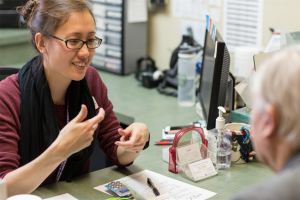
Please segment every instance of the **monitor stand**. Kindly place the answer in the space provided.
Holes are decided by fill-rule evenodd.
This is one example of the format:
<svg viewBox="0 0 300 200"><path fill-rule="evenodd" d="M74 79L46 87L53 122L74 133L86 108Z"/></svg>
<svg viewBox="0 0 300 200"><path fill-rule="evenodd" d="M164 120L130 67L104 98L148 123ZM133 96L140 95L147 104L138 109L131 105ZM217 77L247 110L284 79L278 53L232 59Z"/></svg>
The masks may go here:
<svg viewBox="0 0 300 200"><path fill-rule="evenodd" d="M234 90L235 84L235 79L233 75L229 72L228 81L227 91L226 94L227 98L225 99L228 99L228 108L229 106L228 116L225 117L225 123L230 123L231 121L231 113L234 109L235 92L235 88Z"/></svg>

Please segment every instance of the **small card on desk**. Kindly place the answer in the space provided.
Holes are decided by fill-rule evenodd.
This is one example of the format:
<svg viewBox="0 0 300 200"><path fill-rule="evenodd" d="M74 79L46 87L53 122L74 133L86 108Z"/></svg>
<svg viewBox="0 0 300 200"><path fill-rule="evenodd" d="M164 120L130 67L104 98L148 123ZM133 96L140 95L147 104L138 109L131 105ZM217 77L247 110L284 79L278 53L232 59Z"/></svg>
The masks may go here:
<svg viewBox="0 0 300 200"><path fill-rule="evenodd" d="M200 180L217 174L217 173L210 158L206 158L208 159L201 160L197 162L195 162L191 164L189 164L189 166L195 180Z"/></svg>

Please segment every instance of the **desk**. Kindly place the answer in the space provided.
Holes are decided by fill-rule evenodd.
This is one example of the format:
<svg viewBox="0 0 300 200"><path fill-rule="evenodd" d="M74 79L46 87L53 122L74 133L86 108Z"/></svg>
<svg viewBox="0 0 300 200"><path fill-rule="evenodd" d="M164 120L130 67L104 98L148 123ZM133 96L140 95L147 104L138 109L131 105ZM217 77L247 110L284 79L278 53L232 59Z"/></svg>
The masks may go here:
<svg viewBox="0 0 300 200"><path fill-rule="evenodd" d="M176 98L159 94L156 89L149 89L138 86L138 82L134 78L134 76L120 76L100 71L100 75L108 88L108 95L114 106L114 111L134 117L136 122L143 122L147 125L151 134L151 140L149 148L141 153L132 166L125 168L111 167L103 169L75 178L71 183L61 182L41 187L34 191L33 194L46 198L65 193L69 193L76 198L82 200L97 200L111 197L92 188L100 185L146 169L150 170L175 179L218 193L218 194L210 199L214 200L219 199L223 200L228 199L238 192L250 185L264 180L274 175L267 167L258 162L252 162L247 164L237 165L233 165L227 170L219 170L218 175L208 179L197 182L196 183L184 177L184 174L174 174L168 171L168 164L162 160L162 148L168 146L154 146L153 141L161 139L162 128L167 125L182 125L199 119L195 112L194 107L178 107Z"/></svg>

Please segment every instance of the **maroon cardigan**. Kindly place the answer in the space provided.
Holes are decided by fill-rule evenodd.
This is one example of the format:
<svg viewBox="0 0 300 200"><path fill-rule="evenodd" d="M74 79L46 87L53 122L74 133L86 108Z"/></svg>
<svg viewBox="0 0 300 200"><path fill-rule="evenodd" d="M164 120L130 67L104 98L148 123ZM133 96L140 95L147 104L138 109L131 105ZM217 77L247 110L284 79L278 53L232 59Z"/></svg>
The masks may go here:
<svg viewBox="0 0 300 200"><path fill-rule="evenodd" d="M0 82L0 178L2 178L8 173L18 168L20 157L18 153L18 143L20 139L21 130L20 115L21 100L20 95L20 90L18 80L18 74L15 74L8 77L4 80ZM113 143L119 140L121 136L118 132L118 128L121 128L119 123L113 111L113 106L107 95L107 89L100 77L96 69L92 67L88 67L85 75L91 94L95 99L99 107L96 111L97 115L100 107L105 110L105 117L103 121L99 123L97 130L97 137L99 140L99 146L104 152L109 160L111 160L116 166L125 167L119 163L117 157L117 146ZM64 105L56 105L55 108L59 124L63 127L66 125L66 110ZM45 180L42 184L43 185L55 182L55 178L58 168L56 168ZM89 173L90 158L86 163L84 168L82 174Z"/></svg>

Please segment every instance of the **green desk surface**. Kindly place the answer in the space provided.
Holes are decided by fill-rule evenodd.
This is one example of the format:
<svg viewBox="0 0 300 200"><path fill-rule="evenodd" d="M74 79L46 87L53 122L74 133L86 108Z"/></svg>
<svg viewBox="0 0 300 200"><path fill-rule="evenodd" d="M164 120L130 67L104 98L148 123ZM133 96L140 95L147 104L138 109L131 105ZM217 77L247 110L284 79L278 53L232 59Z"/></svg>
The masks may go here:
<svg viewBox="0 0 300 200"><path fill-rule="evenodd" d="M168 125L184 125L199 119L194 107L179 107L177 104L177 99L159 94L156 89L149 89L138 86L138 83L132 75L126 76L120 76L100 71L99 73L108 88L108 95L114 106L115 111L135 118L135 122L143 122L147 125L151 134L151 140L149 148L141 153L132 166L125 168L112 167L103 169L75 178L71 183L61 182L41 187L36 190L32 193L43 198L47 198L66 193L69 193L76 198L80 200L94 200L105 199L112 196L98 191L92 188L103 184L146 169L150 170L175 179L218 193L218 194L210 199L220 199L224 200L228 199L238 192L250 185L264 180L274 175L267 167L260 163L255 161L247 164L237 165L232 165L228 170L219 171L218 175L208 179L197 182L194 182L186 178L184 174L174 174L168 171L168 164L162 160L162 149L169 146L154 146L153 141L161 139L162 128Z"/></svg>

